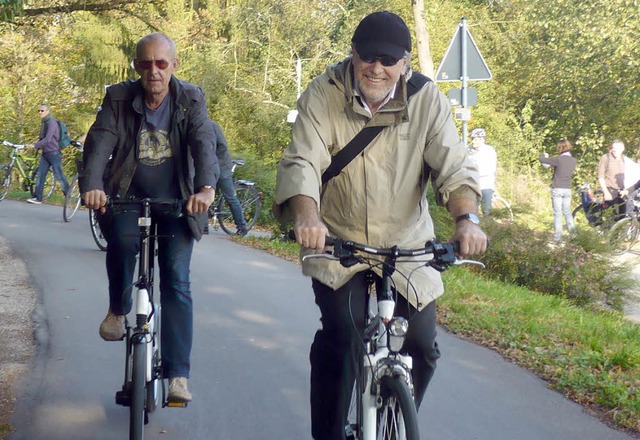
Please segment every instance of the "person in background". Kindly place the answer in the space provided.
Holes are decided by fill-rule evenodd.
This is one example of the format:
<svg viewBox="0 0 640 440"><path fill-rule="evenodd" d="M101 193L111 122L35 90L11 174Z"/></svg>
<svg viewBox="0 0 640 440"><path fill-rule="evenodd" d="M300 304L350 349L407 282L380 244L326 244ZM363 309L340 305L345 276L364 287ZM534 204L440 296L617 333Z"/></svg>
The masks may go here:
<svg viewBox="0 0 640 440"><path fill-rule="evenodd" d="M479 173L479 182L482 194L481 203L482 212L484 216L491 216L492 200L496 185L497 161L497 155L493 147L485 143L486 135L485 129L481 128L475 128L470 134L472 144L469 148L469 155L471 159L477 166Z"/></svg>
<svg viewBox="0 0 640 440"><path fill-rule="evenodd" d="M220 175L218 181L218 186L229 206L233 218L236 225L236 235L241 236L245 236L248 232L244 215L241 204L238 200L233 179L232 166L232 159L228 151L228 144L220 126L213 121L217 144L216 153L220 168Z"/></svg>
<svg viewBox="0 0 640 440"><path fill-rule="evenodd" d="M540 155L539 159L542 164L553 167L553 175L551 187L551 193L552 205L554 213L554 233L553 238L554 242L560 242L562 237L563 229L562 217L564 216L565 222L568 230L570 233L575 229L572 213L571 203L572 185L572 177L575 170L577 161L570 153L572 146L571 142L566 139L560 139L556 144L558 156L551 157L545 152Z"/></svg>
<svg viewBox="0 0 640 440"><path fill-rule="evenodd" d="M460 255L472 255L486 251L487 239L476 216L480 194L475 165L470 161L453 121L449 103L434 83L411 70L411 33L403 20L394 13L383 11L370 14L359 23L352 37L351 56L334 65L312 81L298 101L298 115L292 127L292 139L278 166L274 211L282 220L291 214L296 240L302 247L302 255L323 252L327 235L381 247L395 245L404 248L418 248L434 238L433 222L429 213L426 194L430 178L438 202L448 208L456 224L452 241L460 241ZM322 259L302 259L303 274L312 277L312 286L321 316L321 327L317 332L310 351L311 375L311 436L317 440L344 440L350 398L357 372L357 362L362 352L359 336L363 330L365 298L369 291L369 279L380 280L380 273L361 265L344 268L339 262ZM398 301L396 310L402 315L411 316L411 324L403 351L412 356L416 406L420 406L440 354L436 338L436 300L444 291L440 273L423 265L410 274L416 293L409 293L406 281L398 277L416 267L410 263L398 263L394 278ZM384 127L377 137L337 175L324 184L321 177L336 153L343 148L366 126L379 125ZM408 85L419 89L408 99Z"/></svg>
<svg viewBox="0 0 640 440"><path fill-rule="evenodd" d="M39 139L36 143L28 144L26 148L38 148L42 150L42 154L39 163L37 173L35 193L34 197L26 200L32 204L41 204L43 199L43 194L46 177L51 167L55 179L60 183L62 190L65 195L68 190L69 184L62 169L62 153L59 146L60 134L60 129L56 119L50 113L50 106L44 103L40 105L38 110L41 121L39 135Z"/></svg>
<svg viewBox="0 0 640 440"><path fill-rule="evenodd" d="M625 165L631 159L625 158L624 154L625 144L620 140L616 138L610 145L607 153L602 156L599 161L597 171L597 176L600 187L603 193L603 197L605 201L611 201L612 206L616 207L617 212L616 219L623 217L626 211L625 203L621 196L620 191L625 188Z"/></svg>
<svg viewBox="0 0 640 440"><path fill-rule="evenodd" d="M168 401L185 402L193 399L186 383L190 372L190 357L193 335L193 309L189 274L194 241L200 239L208 223L208 209L214 199L219 170L216 154L216 137L213 124L208 115L205 95L199 87L178 79L173 75L179 64L174 41L163 33L151 33L137 42L134 66L140 78L109 86L99 112L87 136L83 154L84 166L79 178L82 198L89 209L103 209L108 198L149 198L183 199L188 215L178 217L153 211L158 230L157 254L160 277L163 377L169 379ZM124 318L132 308L131 292L139 245L138 211L125 210L115 213L106 213L104 220L109 233L106 262L109 285L109 311L100 326L99 334L105 341L121 340L125 335Z"/></svg>

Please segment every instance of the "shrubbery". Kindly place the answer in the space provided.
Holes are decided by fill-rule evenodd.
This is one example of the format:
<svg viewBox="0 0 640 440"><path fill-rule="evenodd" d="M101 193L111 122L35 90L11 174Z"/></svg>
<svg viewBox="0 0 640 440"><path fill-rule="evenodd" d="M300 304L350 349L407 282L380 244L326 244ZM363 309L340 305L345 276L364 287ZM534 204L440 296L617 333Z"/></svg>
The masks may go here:
<svg viewBox="0 0 640 440"><path fill-rule="evenodd" d="M490 239L490 245L482 260L487 266L483 271L487 276L507 282L527 287L538 292L556 295L571 299L582 305L588 304L605 305L617 309L621 308L623 299L632 285L627 267L613 263L611 256L597 248L598 239L585 232L581 232L574 238L558 246L550 246L548 235L517 224L504 224L489 221L482 224Z"/></svg>

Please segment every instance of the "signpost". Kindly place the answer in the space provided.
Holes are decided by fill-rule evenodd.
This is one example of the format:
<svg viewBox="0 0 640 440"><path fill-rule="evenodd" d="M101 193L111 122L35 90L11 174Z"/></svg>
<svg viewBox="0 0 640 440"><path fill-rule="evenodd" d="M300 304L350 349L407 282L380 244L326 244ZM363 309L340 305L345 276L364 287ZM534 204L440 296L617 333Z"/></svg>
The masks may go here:
<svg viewBox="0 0 640 440"><path fill-rule="evenodd" d="M492 75L468 29L466 19L463 17L436 72L435 80L441 82L462 81L462 87L449 92L449 98L453 105L461 105L461 109L456 110L456 117L462 121L463 142L467 146L467 122L470 118L471 112L467 107L477 104L477 90L467 88L468 81L490 80Z"/></svg>

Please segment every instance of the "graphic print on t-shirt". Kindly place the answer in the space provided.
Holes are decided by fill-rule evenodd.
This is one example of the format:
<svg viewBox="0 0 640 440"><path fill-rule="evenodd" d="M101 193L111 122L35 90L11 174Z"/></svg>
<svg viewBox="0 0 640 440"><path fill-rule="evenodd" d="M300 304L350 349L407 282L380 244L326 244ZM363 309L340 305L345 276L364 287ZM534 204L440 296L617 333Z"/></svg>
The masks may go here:
<svg viewBox="0 0 640 440"><path fill-rule="evenodd" d="M145 127L143 127L140 133L140 140L138 158L140 163L147 166L156 166L160 165L173 156L167 130L149 130Z"/></svg>

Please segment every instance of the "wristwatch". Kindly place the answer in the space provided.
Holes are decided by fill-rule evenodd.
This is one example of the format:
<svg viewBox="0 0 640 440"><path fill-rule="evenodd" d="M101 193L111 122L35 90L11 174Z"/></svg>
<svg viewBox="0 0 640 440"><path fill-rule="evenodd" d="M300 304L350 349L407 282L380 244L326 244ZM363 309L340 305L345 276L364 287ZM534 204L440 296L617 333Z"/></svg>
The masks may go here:
<svg viewBox="0 0 640 440"><path fill-rule="evenodd" d="M477 225L481 224L480 223L480 220L476 214L471 213L467 213L459 216L455 219L456 224L464 220L468 220L473 223Z"/></svg>

